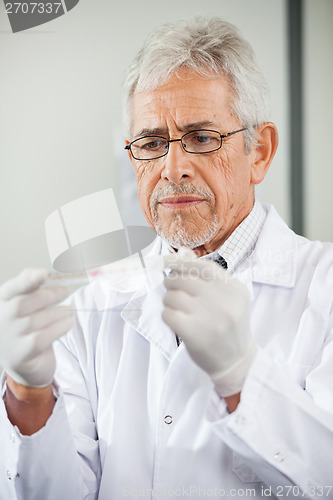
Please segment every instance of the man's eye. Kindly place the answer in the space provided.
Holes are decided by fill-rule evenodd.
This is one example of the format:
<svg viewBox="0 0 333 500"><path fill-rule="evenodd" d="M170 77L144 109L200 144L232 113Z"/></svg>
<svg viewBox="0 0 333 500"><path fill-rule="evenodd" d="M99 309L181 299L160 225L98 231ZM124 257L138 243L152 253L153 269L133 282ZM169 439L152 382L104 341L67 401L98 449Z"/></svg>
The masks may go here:
<svg viewBox="0 0 333 500"><path fill-rule="evenodd" d="M212 140L212 137L208 135L200 134L198 134L193 137L193 140L199 143L206 143Z"/></svg>
<svg viewBox="0 0 333 500"><path fill-rule="evenodd" d="M156 140L151 140L143 143L140 145L141 149L152 150L160 149L161 147L165 146L165 142L166 141L154 139Z"/></svg>

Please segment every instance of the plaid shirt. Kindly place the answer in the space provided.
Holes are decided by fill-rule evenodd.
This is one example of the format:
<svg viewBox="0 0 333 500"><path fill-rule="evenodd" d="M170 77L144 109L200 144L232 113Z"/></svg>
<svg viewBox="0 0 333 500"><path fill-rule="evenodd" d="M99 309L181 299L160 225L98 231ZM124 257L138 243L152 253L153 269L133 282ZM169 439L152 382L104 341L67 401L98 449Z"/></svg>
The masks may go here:
<svg viewBox="0 0 333 500"><path fill-rule="evenodd" d="M234 272L239 265L252 253L256 244L266 218L266 213L262 205L259 201L255 201L252 211L250 213L233 232L230 236L221 246L216 252L215 252L204 257L214 259L214 254L218 254L226 260L229 272Z"/></svg>

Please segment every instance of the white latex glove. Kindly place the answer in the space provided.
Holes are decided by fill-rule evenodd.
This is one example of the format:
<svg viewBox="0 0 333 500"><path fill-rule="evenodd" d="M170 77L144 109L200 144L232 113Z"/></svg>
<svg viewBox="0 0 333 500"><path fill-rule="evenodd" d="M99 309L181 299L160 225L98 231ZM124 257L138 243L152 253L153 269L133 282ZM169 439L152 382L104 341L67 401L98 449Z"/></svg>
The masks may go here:
<svg viewBox="0 0 333 500"><path fill-rule="evenodd" d="M55 306L68 295L67 289L59 286L41 287L47 277L47 272L41 269L26 269L19 275L3 284L0 288L0 363L15 381L26 386L37 387L47 386L52 382L55 369L55 359L52 347L52 342L59 337L67 332L71 326L73 313L68 307Z"/></svg>
<svg viewBox="0 0 333 500"><path fill-rule="evenodd" d="M197 259L193 251L186 250L165 258L165 266L171 269L171 273L164 279L167 292L164 298L165 308L162 315L163 319L169 326L184 342L192 359L204 370L208 373L222 397L230 396L241 391L245 378L256 354L257 348L251 336L249 324L249 295L245 286L212 260Z"/></svg>

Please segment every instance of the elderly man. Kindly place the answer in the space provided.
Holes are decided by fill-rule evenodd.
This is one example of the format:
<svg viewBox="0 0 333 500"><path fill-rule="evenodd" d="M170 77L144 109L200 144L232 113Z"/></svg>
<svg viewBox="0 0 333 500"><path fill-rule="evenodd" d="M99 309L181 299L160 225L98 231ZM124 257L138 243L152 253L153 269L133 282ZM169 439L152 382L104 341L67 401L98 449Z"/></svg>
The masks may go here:
<svg viewBox="0 0 333 500"><path fill-rule="evenodd" d="M140 292L140 283L117 292L97 283L100 293L109 293L104 310L94 308L94 287L82 288L69 301L77 311L73 322L69 308L55 305L64 297L62 289L42 287L46 274L39 270L27 271L1 287L0 357L6 369L3 382L4 402L1 407L1 498L49 500L193 497L270 497L333 498L330 451L333 443L332 332L333 246L297 237L279 217L273 207L255 201L254 186L263 180L276 151L278 141L276 128L268 119L265 86L250 49L232 25L217 19L199 19L178 25L163 27L151 36L129 69L125 83L128 150L137 178L139 198L146 219L159 235L149 255L165 255L164 282L157 281L146 293Z"/></svg>

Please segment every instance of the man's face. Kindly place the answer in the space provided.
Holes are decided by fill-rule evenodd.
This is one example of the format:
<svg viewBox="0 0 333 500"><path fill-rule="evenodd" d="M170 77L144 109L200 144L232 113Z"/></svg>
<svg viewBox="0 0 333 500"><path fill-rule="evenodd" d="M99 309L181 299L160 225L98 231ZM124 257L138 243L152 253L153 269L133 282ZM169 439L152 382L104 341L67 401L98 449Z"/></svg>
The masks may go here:
<svg viewBox="0 0 333 500"><path fill-rule="evenodd" d="M162 158L146 161L132 160L137 179L139 200L147 221L165 239L176 248L182 245L197 249L199 256L216 250L248 214L251 210L254 202L254 185L251 181L251 173L255 152L245 153L244 133L240 132L223 140L222 148L218 151L202 154L191 154L184 151L180 142L171 143L168 154ZM231 113L232 92L227 79L222 78L206 80L189 70L183 70L179 77L173 75L166 84L153 91L139 92L134 95L132 105L132 140L144 135L157 135L172 139L178 139L187 132L198 129L206 129L215 130L223 134L240 129L242 125Z"/></svg>

